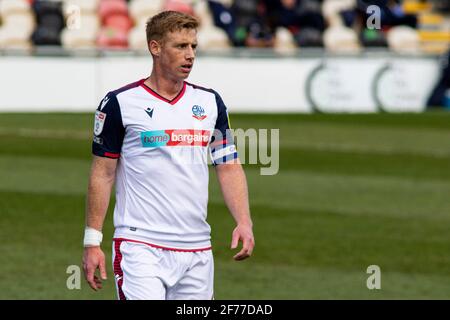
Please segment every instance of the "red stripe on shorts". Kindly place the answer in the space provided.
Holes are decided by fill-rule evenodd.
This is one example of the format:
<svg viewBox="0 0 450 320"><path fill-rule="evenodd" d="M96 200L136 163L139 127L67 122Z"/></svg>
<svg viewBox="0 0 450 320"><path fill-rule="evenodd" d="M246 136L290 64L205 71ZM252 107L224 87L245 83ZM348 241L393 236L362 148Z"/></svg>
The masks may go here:
<svg viewBox="0 0 450 320"><path fill-rule="evenodd" d="M126 300L126 298L122 290L123 280L123 271L121 268L122 255L120 251L120 246L122 242L121 240L114 242L115 250L115 256L113 265L114 269L114 274L117 279L118 277L117 283L119 299L122 300Z"/></svg>

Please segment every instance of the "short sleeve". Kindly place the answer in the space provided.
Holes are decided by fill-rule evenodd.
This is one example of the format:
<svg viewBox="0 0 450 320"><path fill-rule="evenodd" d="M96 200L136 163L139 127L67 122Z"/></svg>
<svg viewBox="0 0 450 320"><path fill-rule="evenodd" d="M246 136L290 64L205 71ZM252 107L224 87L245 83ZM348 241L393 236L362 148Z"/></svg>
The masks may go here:
<svg viewBox="0 0 450 320"><path fill-rule="evenodd" d="M222 99L218 93L214 91L218 112L215 128L211 141L210 149L211 151L211 157L213 165L223 164L229 161L237 159L238 157L237 151L234 142L233 136L231 130L227 109Z"/></svg>
<svg viewBox="0 0 450 320"><path fill-rule="evenodd" d="M125 131L122 120L119 103L115 94L110 91L101 102L95 113L94 134L92 149L92 153L97 156L116 159L120 157Z"/></svg>

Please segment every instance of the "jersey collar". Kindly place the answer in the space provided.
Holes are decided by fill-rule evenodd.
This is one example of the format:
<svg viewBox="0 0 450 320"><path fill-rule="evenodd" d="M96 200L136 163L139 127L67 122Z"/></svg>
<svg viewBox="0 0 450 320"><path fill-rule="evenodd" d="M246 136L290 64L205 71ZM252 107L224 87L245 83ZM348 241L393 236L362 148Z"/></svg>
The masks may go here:
<svg viewBox="0 0 450 320"><path fill-rule="evenodd" d="M186 82L183 82L183 86L181 90L177 95L176 97L171 100L168 99L160 95L155 91L149 87L144 83L146 79L142 79L141 82L140 86L142 87L149 93L155 97L163 101L172 105L176 104L183 96L185 94L186 88Z"/></svg>

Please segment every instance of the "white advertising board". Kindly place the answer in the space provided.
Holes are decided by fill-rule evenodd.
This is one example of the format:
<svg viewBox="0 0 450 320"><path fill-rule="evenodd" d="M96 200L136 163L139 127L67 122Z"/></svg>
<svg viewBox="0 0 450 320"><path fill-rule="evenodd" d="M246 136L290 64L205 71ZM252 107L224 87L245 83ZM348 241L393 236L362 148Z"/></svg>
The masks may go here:
<svg viewBox="0 0 450 320"><path fill-rule="evenodd" d="M213 88L220 93L231 112L258 112L267 113L288 112L309 113L314 111L325 112L356 112L361 113L382 111L393 112L420 112L424 110L427 99L439 75L439 65L437 60L426 58L353 58L349 57L337 58L242 58L220 57L199 57L188 81L209 88ZM52 111L70 112L75 111L93 111L107 92L148 76L151 70L152 62L150 57L105 57L101 58L41 57L0 57L0 111L37 111L41 112Z"/></svg>

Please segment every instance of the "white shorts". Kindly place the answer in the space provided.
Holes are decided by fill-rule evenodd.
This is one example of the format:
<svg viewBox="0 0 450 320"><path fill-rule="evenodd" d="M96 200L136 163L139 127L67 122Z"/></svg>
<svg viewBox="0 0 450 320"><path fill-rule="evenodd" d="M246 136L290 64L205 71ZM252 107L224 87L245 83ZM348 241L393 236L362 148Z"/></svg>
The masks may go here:
<svg viewBox="0 0 450 320"><path fill-rule="evenodd" d="M114 240L113 251L113 266L118 298L122 300L213 300L214 264L211 250L189 252L160 249L147 244L130 240Z"/></svg>

